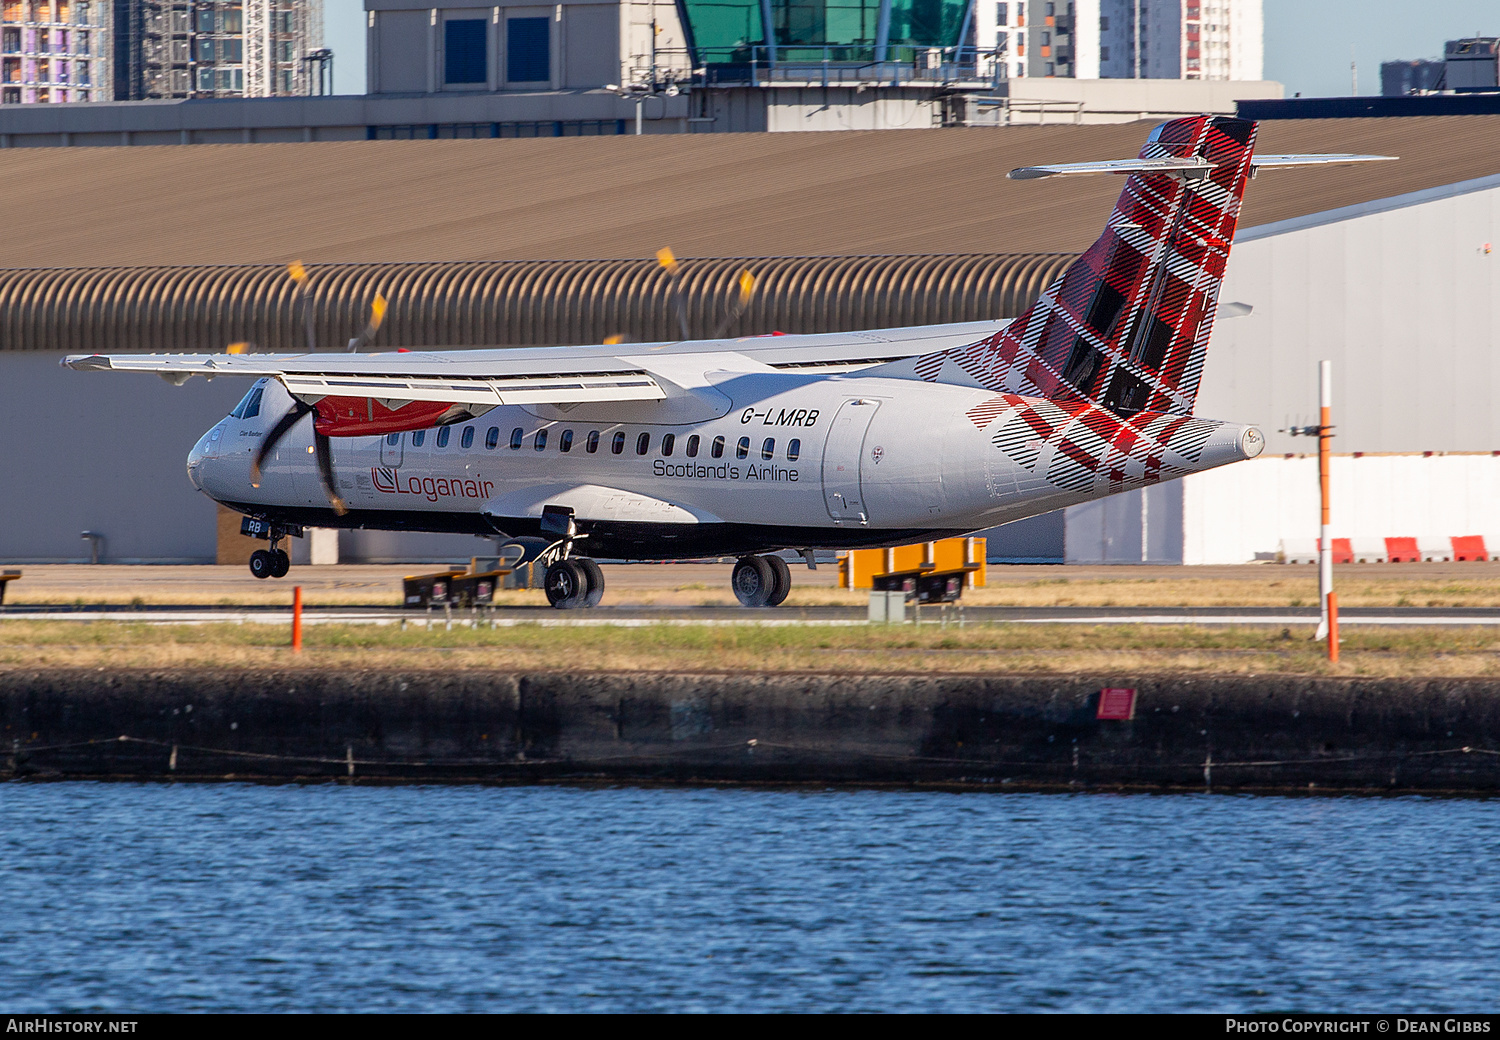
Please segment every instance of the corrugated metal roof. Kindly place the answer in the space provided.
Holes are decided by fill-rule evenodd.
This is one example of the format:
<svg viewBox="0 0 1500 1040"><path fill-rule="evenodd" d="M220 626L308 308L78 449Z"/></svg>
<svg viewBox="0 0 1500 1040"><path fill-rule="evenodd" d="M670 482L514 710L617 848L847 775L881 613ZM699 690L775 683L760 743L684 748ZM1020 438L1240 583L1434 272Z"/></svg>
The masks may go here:
<svg viewBox="0 0 1500 1040"><path fill-rule="evenodd" d="M662 244L687 257L1077 252L1095 239L1121 185L1113 177L1013 183L1004 174L1022 165L1136 155L1148 126L1139 124L861 132L145 147L14 149L0 151L0 181L6 189L3 266L12 268L279 263L297 256L312 263L649 257ZM1500 116L1267 122L1258 147L1265 152L1335 151L1398 154L1405 161L1350 168L1266 172L1251 187L1241 225L1260 224L1500 172Z"/></svg>
<svg viewBox="0 0 1500 1040"><path fill-rule="evenodd" d="M309 317L320 348L341 347L361 326L377 291L390 299L390 311L376 346L440 346L591 344L619 335L628 343L681 338L673 297L679 293L689 338L781 332L816 333L996 319L1018 315L1074 260L1070 254L781 258L685 261L678 288L654 260L464 262L316 266L301 293L280 265L0 271L0 349L83 352L156 351L218 351L231 341L251 340L263 351L303 351ZM756 275L755 291L741 314L736 306L739 274L747 268ZM869 356L883 356L877 343Z"/></svg>

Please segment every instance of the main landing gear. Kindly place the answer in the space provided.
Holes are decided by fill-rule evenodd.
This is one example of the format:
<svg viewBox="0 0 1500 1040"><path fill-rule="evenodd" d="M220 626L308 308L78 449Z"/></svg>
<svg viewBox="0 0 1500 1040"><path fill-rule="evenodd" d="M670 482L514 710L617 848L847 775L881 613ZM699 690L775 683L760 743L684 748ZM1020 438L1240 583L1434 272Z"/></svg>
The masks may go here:
<svg viewBox="0 0 1500 1040"><path fill-rule="evenodd" d="M737 562L732 573L731 586L739 602L745 607L777 607L786 599L791 587L790 569L783 558L777 555L746 556Z"/></svg>
<svg viewBox="0 0 1500 1040"><path fill-rule="evenodd" d="M600 566L592 559L572 555L575 543L589 537L578 531L571 507L549 505L544 507L541 522L542 534L556 539L537 557L537 562L546 564L543 587L550 604L557 609L591 608L598 605L604 593L605 581Z"/></svg>
<svg viewBox="0 0 1500 1040"><path fill-rule="evenodd" d="M551 605L557 609L593 608L602 600L605 586L604 577L599 566L594 560L584 557L572 557L556 560L547 568L544 579L544 590Z"/></svg>
<svg viewBox="0 0 1500 1040"><path fill-rule="evenodd" d="M252 553L249 562L249 569L253 576L260 579L285 577L290 569L290 556L278 546L284 535L277 534L273 529L269 550L257 550Z"/></svg>

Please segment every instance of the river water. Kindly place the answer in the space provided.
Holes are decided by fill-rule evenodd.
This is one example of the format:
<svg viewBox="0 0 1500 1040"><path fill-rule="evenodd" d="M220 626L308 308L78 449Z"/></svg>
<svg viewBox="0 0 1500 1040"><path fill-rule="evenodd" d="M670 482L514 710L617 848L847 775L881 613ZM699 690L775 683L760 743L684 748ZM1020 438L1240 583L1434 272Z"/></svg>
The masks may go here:
<svg viewBox="0 0 1500 1040"><path fill-rule="evenodd" d="M1493 802L1474 800L653 788L304 786L0 783L0 1011L764 1011L789 1010L952 1011L1452 1011L1492 1009L1500 995L1500 816Z"/></svg>

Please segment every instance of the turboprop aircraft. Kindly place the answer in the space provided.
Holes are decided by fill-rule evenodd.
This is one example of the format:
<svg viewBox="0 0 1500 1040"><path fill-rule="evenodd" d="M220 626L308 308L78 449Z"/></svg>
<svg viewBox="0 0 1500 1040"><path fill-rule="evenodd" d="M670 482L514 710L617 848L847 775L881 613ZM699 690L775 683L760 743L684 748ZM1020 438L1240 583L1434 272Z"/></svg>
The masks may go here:
<svg viewBox="0 0 1500 1040"><path fill-rule="evenodd" d="M604 580L594 558L671 559L733 555L732 590L745 606L774 606L785 600L792 578L779 550L800 550L811 567L813 550L903 544L966 533L1257 456L1265 443L1257 427L1196 417L1193 410L1244 189L1257 168L1364 161L1384 156L1255 156L1255 122L1202 115L1156 126L1136 159L1019 168L1012 179L1094 173L1125 175L1125 185L1101 237L1014 320L846 333L529 349L365 352L365 334L347 352L75 355L62 362L76 370L151 371L178 385L193 375L257 377L239 406L201 437L187 459L188 476L205 495L247 516L246 526L271 538L250 562L255 577L285 576L289 561L279 543L305 526L545 537L545 592L559 609L598 604Z"/></svg>

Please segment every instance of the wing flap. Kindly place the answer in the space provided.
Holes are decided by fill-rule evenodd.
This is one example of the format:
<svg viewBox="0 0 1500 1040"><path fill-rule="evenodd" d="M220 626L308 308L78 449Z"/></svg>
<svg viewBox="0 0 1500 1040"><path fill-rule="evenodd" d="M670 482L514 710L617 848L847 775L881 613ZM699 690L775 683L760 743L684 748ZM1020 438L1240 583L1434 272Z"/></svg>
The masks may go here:
<svg viewBox="0 0 1500 1040"><path fill-rule="evenodd" d="M429 367L425 361L403 363L404 354L388 354L359 366L367 371L350 371L350 355L327 355L330 363L320 372L318 355L94 355L65 357L63 365L81 371L119 371L152 372L177 385L194 375L228 375L277 378L290 393L312 404L325 397L364 398L390 402L432 402L489 407L500 405L664 400L668 394L646 370L633 367L595 371L558 372L555 366L569 362L566 353L551 359L551 366L533 363L534 372L503 372L492 375L429 375L403 370Z"/></svg>

